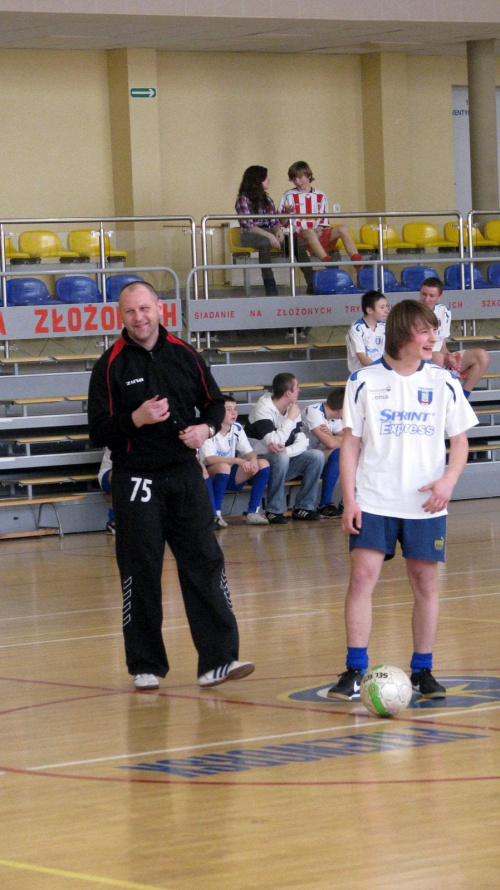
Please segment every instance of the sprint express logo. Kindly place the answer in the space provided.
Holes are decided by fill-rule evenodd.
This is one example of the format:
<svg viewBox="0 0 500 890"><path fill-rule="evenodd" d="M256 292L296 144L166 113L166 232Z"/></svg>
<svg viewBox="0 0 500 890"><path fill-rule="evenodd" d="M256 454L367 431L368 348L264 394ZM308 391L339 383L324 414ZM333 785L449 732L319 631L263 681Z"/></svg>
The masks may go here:
<svg viewBox="0 0 500 890"><path fill-rule="evenodd" d="M380 434L399 436L405 435L416 436L432 436L435 432L435 427L431 419L434 415L434 412L422 411L395 411L388 409L382 409L380 413Z"/></svg>

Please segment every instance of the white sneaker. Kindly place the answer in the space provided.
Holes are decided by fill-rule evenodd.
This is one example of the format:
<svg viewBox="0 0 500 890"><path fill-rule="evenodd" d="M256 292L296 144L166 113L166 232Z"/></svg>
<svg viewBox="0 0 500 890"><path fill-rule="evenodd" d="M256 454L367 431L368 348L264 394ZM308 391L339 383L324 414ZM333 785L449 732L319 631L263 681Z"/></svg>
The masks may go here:
<svg viewBox="0 0 500 890"><path fill-rule="evenodd" d="M219 512L215 514L214 519L214 529L216 530L221 529L228 528L228 524L223 518L219 510Z"/></svg>
<svg viewBox="0 0 500 890"><path fill-rule="evenodd" d="M246 518L246 524L251 525L258 525L269 524L268 520L264 515L259 512L252 513L247 513Z"/></svg>
<svg viewBox="0 0 500 890"><path fill-rule="evenodd" d="M146 673L142 673L134 676L134 684L135 688L139 691L156 690L159 688L159 684L158 679L155 675Z"/></svg>
<svg viewBox="0 0 500 890"><path fill-rule="evenodd" d="M220 684L229 680L241 679L247 676L253 672L255 668L254 664L250 662L244 662L234 661L230 663L209 671L199 677L198 680L200 687L211 687Z"/></svg>

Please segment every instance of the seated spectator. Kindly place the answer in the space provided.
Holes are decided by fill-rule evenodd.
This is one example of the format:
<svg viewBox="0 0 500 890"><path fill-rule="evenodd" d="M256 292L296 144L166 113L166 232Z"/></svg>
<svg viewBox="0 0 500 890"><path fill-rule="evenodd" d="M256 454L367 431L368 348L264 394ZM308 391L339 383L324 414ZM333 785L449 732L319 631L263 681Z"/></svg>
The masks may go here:
<svg viewBox="0 0 500 890"><path fill-rule="evenodd" d="M240 220L242 246L255 248L259 254L259 264L271 264L271 247L280 249L284 239L283 228L277 218L255 220L252 214L267 214L276 212L274 203L267 192L270 183L267 168L256 165L252 165L245 170L240 186L235 206L236 214L248 216L248 219ZM278 292L272 269L262 269L262 277L266 295L271 296L277 296Z"/></svg>
<svg viewBox="0 0 500 890"><path fill-rule="evenodd" d="M212 480L215 510L214 527L218 529L227 527L227 522L223 519L221 509L225 490L239 492L247 481L251 480L252 486L245 522L250 525L259 525L268 524L267 518L259 512L262 499L269 477L270 471L268 460L258 458L252 448L242 427L237 421L238 415L236 401L231 398L225 398L226 414L219 433L214 437L206 440L200 448L200 458Z"/></svg>
<svg viewBox="0 0 500 890"><path fill-rule="evenodd" d="M289 521L284 515L286 506L285 481L302 477L292 514L292 520L316 521L321 518L315 507L317 496L317 486L324 467L324 458L318 449L308 449L308 440L304 432L298 400L300 389L297 379L293 373L282 373L275 376L272 385L272 392L263 394L252 408L245 428L251 445L257 455L265 455L270 464L266 516L270 524L283 524Z"/></svg>
<svg viewBox="0 0 500 890"><path fill-rule="evenodd" d="M112 462L110 449L106 447L104 450L103 456L98 473L98 482L104 494L105 500L109 503L108 518L106 526L106 534L114 536L116 533L114 511L112 503L112 490L111 486L112 480Z"/></svg>
<svg viewBox="0 0 500 890"><path fill-rule="evenodd" d="M486 350L480 348L466 349L462 353L458 351L450 352L447 347L446 340L450 336L451 326L451 311L447 306L440 302L443 290L442 282L436 277L430 277L424 280L420 290L420 300L432 310L437 318L439 325L437 331L438 341L433 352L433 361L440 366L449 369L461 380L465 396L468 400L472 391L488 368L490 359Z"/></svg>
<svg viewBox="0 0 500 890"><path fill-rule="evenodd" d="M385 343L385 322L390 308L386 298L380 291L373 290L363 294L361 302L363 316L352 323L346 336L348 369L352 373L362 367L368 365L382 357Z"/></svg>
<svg viewBox="0 0 500 890"><path fill-rule="evenodd" d="M322 485L318 511L323 518L341 518L343 511L342 505L337 506L332 502L334 489L339 477L340 448L342 441L342 418L345 387L339 387L330 392L325 402L308 406L302 413L305 432L309 439L310 447L319 449L323 453L325 464L322 475Z"/></svg>
<svg viewBox="0 0 500 890"><path fill-rule="evenodd" d="M297 258L299 263L306 261L308 253L313 255L323 262L329 262L339 239L343 242L344 246L352 261L357 264L363 262L348 227L344 225L329 226L327 217L328 209L328 201L324 192L314 188L311 184L314 180L311 168L305 161L297 161L288 169L288 178L294 184L294 188L287 190L281 198L278 209L278 214L289 213L303 214L316 213L323 214L322 218L292 220L292 230L297 236L296 242ZM301 266L307 285L307 294L313 294L312 270ZM284 219L283 224L289 224Z"/></svg>

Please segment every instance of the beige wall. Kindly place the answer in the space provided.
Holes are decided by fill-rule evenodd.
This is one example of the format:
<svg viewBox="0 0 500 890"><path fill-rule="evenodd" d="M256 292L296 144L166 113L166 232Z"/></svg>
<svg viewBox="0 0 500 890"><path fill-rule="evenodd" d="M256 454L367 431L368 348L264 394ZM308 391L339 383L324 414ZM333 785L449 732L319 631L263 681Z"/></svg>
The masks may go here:
<svg viewBox="0 0 500 890"><path fill-rule="evenodd" d="M256 162L270 168L270 192L276 201L288 185L286 171L290 163L302 157L312 165L318 183L343 210L363 210L372 205L376 190L370 177L375 161L371 133L386 156L379 162L387 180L393 170L400 184L385 194L386 209L398 210L403 196L411 210L451 209L454 204L451 86L467 82L466 60L458 57L402 56L388 61L407 78L401 88L388 85L379 106L374 80L372 108L366 73L370 66L365 57L179 53L158 53L156 60L157 84L150 84L151 70L143 72L149 82L136 85L158 87L157 99L137 101L158 103L160 187L154 189L151 207L140 207L143 213L189 214L199 219L206 213L231 213L243 168ZM0 51L2 168L0 183L0 216L112 215L120 205L119 183L122 176L119 132L111 138L110 103L116 102L117 83L109 83L106 52L4 50ZM166 234L169 263L189 267L188 240L179 232ZM214 259L222 259L222 234L215 239ZM377 130L377 106L389 117ZM405 137L398 149L398 126ZM151 131L150 140L158 141L158 134ZM131 135L123 132L123 146Z"/></svg>
<svg viewBox="0 0 500 890"><path fill-rule="evenodd" d="M105 53L76 51L0 50L0 109L2 157L0 188L0 213L2 217L110 214L113 210L112 168L106 59Z"/></svg>

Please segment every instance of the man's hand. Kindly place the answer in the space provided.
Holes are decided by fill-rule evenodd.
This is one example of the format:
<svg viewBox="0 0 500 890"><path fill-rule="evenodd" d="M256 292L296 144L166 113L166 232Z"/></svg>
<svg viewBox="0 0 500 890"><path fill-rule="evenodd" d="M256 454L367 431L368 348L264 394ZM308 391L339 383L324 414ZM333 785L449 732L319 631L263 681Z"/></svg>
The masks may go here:
<svg viewBox="0 0 500 890"><path fill-rule="evenodd" d="M301 410L299 404L296 402L292 402L289 407L287 411L287 419L294 420L301 415Z"/></svg>
<svg viewBox="0 0 500 890"><path fill-rule="evenodd" d="M179 437L187 447L194 449L199 449L209 436L210 432L207 424L200 424L196 425L192 425L179 432Z"/></svg>
<svg viewBox="0 0 500 890"><path fill-rule="evenodd" d="M433 514L446 509L451 498L454 486L454 480L445 474L443 477L418 489L421 492L430 491L431 493L427 501L421 505L424 511Z"/></svg>
<svg viewBox="0 0 500 890"><path fill-rule="evenodd" d="M155 424L167 420L170 415L169 408L169 404L167 398L160 399L158 395L153 398L145 401L132 413L132 420L136 427L140 427L149 424Z"/></svg>
<svg viewBox="0 0 500 890"><path fill-rule="evenodd" d="M272 454L276 453L276 454L285 452L286 448L284 444L276 443L270 443L268 446L268 451Z"/></svg>

